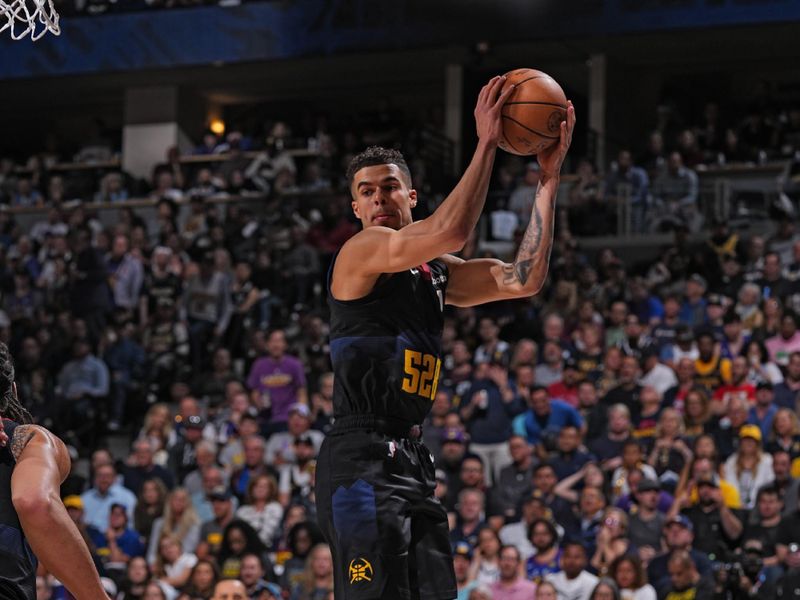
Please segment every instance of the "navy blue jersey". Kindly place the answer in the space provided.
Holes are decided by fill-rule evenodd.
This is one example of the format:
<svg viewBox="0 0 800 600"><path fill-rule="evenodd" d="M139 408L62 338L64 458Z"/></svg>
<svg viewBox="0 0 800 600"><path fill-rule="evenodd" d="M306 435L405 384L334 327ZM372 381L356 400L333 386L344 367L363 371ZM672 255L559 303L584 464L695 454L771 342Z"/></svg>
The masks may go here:
<svg viewBox="0 0 800 600"><path fill-rule="evenodd" d="M338 417L356 414L400 419L420 424L428 413L438 385L441 362L441 338L443 327L443 310L449 269L442 260L436 260L402 272L382 276L369 294L359 299L347 301L336 300L330 292L330 273L328 300L331 312L330 345L334 376L334 415Z"/></svg>
<svg viewBox="0 0 800 600"><path fill-rule="evenodd" d="M35 581L37 561L26 540L12 502L11 485L11 478L16 462L10 450L11 443L17 424L3 419L2 424L9 439L9 444L0 449L0 600L32 600L36 598Z"/></svg>

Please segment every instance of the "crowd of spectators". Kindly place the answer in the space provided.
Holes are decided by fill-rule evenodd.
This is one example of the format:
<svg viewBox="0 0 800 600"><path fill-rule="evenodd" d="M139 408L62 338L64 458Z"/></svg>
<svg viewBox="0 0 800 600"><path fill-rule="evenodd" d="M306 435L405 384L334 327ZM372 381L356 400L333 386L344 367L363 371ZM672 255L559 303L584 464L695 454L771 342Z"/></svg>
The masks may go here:
<svg viewBox="0 0 800 600"><path fill-rule="evenodd" d="M12 204L48 203L48 211L33 227L21 228L13 211L0 211L0 337L16 358L18 393L35 418L71 444L75 464L90 459L88 478L76 470L63 487L63 499L116 599L207 600L219 578L240 579L252 599L326 599L332 597L331 559L314 520L314 457L332 422L332 378L328 344L325 275L332 255L357 229L339 179L350 153L397 133L375 126L357 136L328 134L323 121L308 135L315 150L299 180L286 126L275 123L256 157L240 155L251 143L245 135L206 136L194 154L223 154L230 159L189 172L173 151L149 183L156 210L154 219L127 205L102 224L90 202L70 202L43 158L39 181L2 168L0 190L29 199ZM770 237L741 237L718 221L700 246L688 243L689 223L675 230L675 241L652 262L626 265L611 249L589 257L571 235L572 219L559 220L546 290L538 298L446 311L441 381L422 434L437 462L437 496L449 512L459 598L647 599L790 597L800 586L800 483L800 331L800 235L786 213ZM488 214L510 242L526 223L538 175L535 168L511 159L498 166ZM446 185L434 180L429 163L415 156L425 132L418 128L405 142L424 217ZM234 195L248 189L263 199L262 211L240 203L218 204L210 198L225 190ZM104 179L98 200L112 202L126 198L126 179L113 174ZM42 573L41 599L65 597L58 583ZM297 189L326 201L311 208L291 200ZM130 451L116 456L107 448L107 437L128 442ZM476 238L461 252L465 259L485 254ZM511 216L494 214L506 201Z"/></svg>

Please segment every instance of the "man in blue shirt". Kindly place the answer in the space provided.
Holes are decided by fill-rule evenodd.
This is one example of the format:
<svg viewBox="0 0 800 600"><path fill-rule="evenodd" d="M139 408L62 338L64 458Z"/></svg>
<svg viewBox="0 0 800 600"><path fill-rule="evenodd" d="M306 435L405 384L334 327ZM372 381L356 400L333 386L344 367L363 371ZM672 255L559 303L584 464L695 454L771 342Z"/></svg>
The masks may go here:
<svg viewBox="0 0 800 600"><path fill-rule="evenodd" d="M617 168L609 173L606 179L606 199L610 202L615 201L622 190L623 185L630 185L630 194L629 201L631 209L631 225L634 232L643 233L646 224L649 199L649 179L644 169L633 165L631 153L627 150L621 150L618 156Z"/></svg>
<svg viewBox="0 0 800 600"><path fill-rule="evenodd" d="M554 447L555 437L564 426L571 425L583 431L584 423L582 417L576 409L562 400L551 399L545 387L535 385L532 389L529 401L529 409L515 418L512 424L513 432L526 438L529 444L539 444L544 443L547 447L549 439L550 447Z"/></svg>
<svg viewBox="0 0 800 600"><path fill-rule="evenodd" d="M94 486L81 495L86 517L85 523L105 532L109 522L109 515L113 504L120 504L125 506L129 520L133 518L133 514L137 501L135 496L131 491L116 482L116 469L111 465L101 465L96 469L94 482Z"/></svg>
<svg viewBox="0 0 800 600"><path fill-rule="evenodd" d="M120 575L124 573L131 558L140 556L144 556L145 548L140 535L128 526L128 519L125 505L114 503L110 508L108 525L106 529L100 530L92 526L87 527L90 538L103 565L107 572L116 572Z"/></svg>

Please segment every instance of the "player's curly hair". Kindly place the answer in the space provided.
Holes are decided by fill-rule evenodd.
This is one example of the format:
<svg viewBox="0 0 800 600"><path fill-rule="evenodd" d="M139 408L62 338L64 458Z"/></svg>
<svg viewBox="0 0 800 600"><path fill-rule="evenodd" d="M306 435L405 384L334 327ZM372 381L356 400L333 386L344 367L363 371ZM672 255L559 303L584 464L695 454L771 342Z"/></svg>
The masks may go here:
<svg viewBox="0 0 800 600"><path fill-rule="evenodd" d="M365 150L352 158L347 169L346 175L348 186L352 185L354 176L356 172L365 167L386 164L394 164L400 169L407 179L408 186L411 187L411 175L410 170L401 152L399 151L378 146L370 146Z"/></svg>
<svg viewBox="0 0 800 600"><path fill-rule="evenodd" d="M13 385L15 376L15 371L12 357L6 345L0 342L0 417L12 420L18 423L32 423L33 419L29 412L21 405L14 391Z"/></svg>

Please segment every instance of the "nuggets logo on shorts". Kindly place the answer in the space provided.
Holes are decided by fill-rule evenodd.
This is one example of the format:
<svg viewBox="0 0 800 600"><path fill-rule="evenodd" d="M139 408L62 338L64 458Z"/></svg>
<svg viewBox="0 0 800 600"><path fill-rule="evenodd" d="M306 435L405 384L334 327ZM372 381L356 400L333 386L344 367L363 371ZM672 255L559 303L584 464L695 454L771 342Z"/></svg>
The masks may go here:
<svg viewBox="0 0 800 600"><path fill-rule="evenodd" d="M351 585L357 582L362 581L371 582L374 575L372 564L364 558L359 558L351 560L349 567L350 583Z"/></svg>

